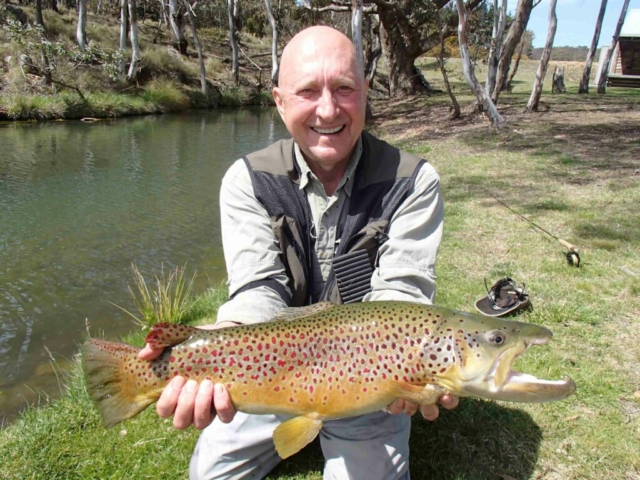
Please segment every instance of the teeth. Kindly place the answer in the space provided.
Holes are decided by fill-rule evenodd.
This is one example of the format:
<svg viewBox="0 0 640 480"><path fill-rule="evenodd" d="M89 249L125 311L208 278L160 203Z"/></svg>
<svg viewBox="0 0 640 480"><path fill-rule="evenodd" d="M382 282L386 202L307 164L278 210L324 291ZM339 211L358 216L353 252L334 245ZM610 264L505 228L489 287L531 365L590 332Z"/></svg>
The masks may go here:
<svg viewBox="0 0 640 480"><path fill-rule="evenodd" d="M313 128L313 130L321 134L331 134L339 132L343 127L344 126L340 126L332 129L327 129Z"/></svg>

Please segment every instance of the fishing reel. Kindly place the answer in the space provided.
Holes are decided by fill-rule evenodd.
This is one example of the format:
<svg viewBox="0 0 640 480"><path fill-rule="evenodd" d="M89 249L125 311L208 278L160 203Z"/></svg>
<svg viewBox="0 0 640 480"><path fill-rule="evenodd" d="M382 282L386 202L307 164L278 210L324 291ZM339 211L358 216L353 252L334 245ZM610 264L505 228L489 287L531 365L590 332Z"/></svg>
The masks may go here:
<svg viewBox="0 0 640 480"><path fill-rule="evenodd" d="M566 253L566 257L567 261L570 266L578 267L579 269L581 259L577 250L571 250Z"/></svg>

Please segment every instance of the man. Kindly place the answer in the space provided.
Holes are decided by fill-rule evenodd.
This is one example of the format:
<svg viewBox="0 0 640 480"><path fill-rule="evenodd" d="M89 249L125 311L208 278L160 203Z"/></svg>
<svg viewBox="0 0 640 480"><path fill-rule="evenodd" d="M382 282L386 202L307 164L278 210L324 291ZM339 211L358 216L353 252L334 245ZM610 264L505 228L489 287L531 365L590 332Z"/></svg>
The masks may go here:
<svg viewBox="0 0 640 480"><path fill-rule="evenodd" d="M224 177L221 190L221 224L231 299L220 308L215 328L269 320L283 307L310 304L322 300L342 301L346 294L363 301L402 300L432 303L435 293L434 264L442 233L443 212L438 176L428 163L394 148L363 131L368 86L350 39L334 29L319 26L308 28L294 37L283 51L278 84L273 93L277 108L293 140L280 142L235 162ZM163 393L156 407L161 418L173 415L176 428L206 428L200 438L190 465L190 478L262 478L280 461L270 436L283 417L236 414L225 386L176 377ZM409 479L408 465L410 418L419 407L399 398L384 412L326 422L320 435L325 461L324 478ZM365 278L366 291L352 291L337 283L334 261L343 263L348 273ZM439 415L436 405L419 406L424 418L433 420ZM446 394L439 402L447 408L454 408L458 400ZM147 346L139 356L151 360L160 353ZM365 263L349 263L354 254Z"/></svg>

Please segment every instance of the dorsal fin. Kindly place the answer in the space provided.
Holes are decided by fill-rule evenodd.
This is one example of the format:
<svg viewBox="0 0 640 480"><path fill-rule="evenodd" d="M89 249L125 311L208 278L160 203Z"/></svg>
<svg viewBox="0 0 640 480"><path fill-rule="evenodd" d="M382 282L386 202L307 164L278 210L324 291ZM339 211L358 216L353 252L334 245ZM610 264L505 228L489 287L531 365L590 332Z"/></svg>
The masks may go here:
<svg viewBox="0 0 640 480"><path fill-rule="evenodd" d="M330 309L337 305L328 301L324 301L313 305L302 307L286 307L280 310L272 319L272 321L283 320L289 321L292 320L296 320L310 316Z"/></svg>

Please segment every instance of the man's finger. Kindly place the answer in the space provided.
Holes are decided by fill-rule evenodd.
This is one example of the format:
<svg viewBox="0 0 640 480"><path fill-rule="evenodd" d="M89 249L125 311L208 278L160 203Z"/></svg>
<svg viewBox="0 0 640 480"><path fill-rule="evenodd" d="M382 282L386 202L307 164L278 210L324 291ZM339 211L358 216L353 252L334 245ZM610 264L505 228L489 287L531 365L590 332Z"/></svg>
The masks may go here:
<svg viewBox="0 0 640 480"><path fill-rule="evenodd" d="M182 389L180 393L174 415L173 423L176 428L180 429L184 429L188 427L193 423L195 400L199 387L198 383L194 380L188 380Z"/></svg>
<svg viewBox="0 0 640 480"><path fill-rule="evenodd" d="M200 385L195 400L195 404L193 414L193 423L195 428L201 430L207 427L212 422L213 418L211 410L213 399L213 383L209 380L203 380Z"/></svg>
<svg viewBox="0 0 640 480"><path fill-rule="evenodd" d="M407 415L412 416L416 413L418 409L418 405L414 403L409 401L405 401L404 407L403 410Z"/></svg>
<svg viewBox="0 0 640 480"><path fill-rule="evenodd" d="M173 379L164 389L156 405L156 409L159 416L163 418L167 418L174 414L181 390L185 383L184 377L178 376Z"/></svg>
<svg viewBox="0 0 640 480"><path fill-rule="evenodd" d="M151 348L149 344L145 344L145 346L138 352L138 356L140 359L150 361L156 359L163 352L164 348L159 349L155 349Z"/></svg>
<svg viewBox="0 0 640 480"><path fill-rule="evenodd" d="M395 415L403 412L404 410L405 401L403 399L397 398L389 405L388 406L386 410L391 414Z"/></svg>
<svg viewBox="0 0 640 480"><path fill-rule="evenodd" d="M236 413L236 410L232 403L227 389L221 384L214 384L214 402L215 410L221 422L226 423L230 423L233 419Z"/></svg>
<svg viewBox="0 0 640 480"><path fill-rule="evenodd" d="M448 409L452 409L457 407L459 403L459 398L456 396L449 394L445 394L441 396L440 396L438 400L438 401L444 408Z"/></svg>
<svg viewBox="0 0 640 480"><path fill-rule="evenodd" d="M437 405L433 404L429 405L421 405L420 408L422 415L425 419L429 421L433 421L437 419L439 415L439 409Z"/></svg>

